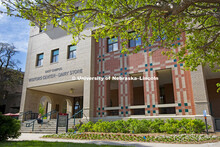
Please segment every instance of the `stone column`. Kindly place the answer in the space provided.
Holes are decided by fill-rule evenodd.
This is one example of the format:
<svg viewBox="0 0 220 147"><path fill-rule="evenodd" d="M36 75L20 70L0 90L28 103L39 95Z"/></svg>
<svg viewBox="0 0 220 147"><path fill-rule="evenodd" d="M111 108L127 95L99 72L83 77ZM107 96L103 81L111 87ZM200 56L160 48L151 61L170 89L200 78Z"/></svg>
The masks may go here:
<svg viewBox="0 0 220 147"><path fill-rule="evenodd" d="M93 86L94 88L93 84L92 86L93 82L94 81L90 81L86 80L84 81L84 85L83 89L84 87L83 98L83 114L84 112L83 118L83 122L92 121L93 117L93 114L94 100Z"/></svg>
<svg viewBox="0 0 220 147"><path fill-rule="evenodd" d="M204 120L203 114L203 110L206 110L207 112L207 114L208 124L211 125L212 129L211 127L210 131L213 131L214 127L213 123L213 119L211 115L210 114L209 102L207 89L206 80L204 76L203 68L202 66L198 66L196 71L191 72L192 85L194 101L195 105L196 114L195 118Z"/></svg>

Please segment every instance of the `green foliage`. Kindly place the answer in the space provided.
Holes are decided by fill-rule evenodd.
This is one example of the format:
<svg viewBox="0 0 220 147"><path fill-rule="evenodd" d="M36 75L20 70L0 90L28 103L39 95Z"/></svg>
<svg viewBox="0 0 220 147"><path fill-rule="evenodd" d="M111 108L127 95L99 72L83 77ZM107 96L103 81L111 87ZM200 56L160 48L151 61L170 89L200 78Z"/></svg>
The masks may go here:
<svg viewBox="0 0 220 147"><path fill-rule="evenodd" d="M18 138L20 136L20 132L18 132L20 129L20 121L16 120L17 119L12 118L9 116L0 115L0 141L6 140L10 138Z"/></svg>
<svg viewBox="0 0 220 147"><path fill-rule="evenodd" d="M7 9L7 13L9 16L14 15L32 21L31 25L37 25L44 29L44 25L52 24L56 27L60 27L73 35L73 42L76 43L81 39L83 39L88 36L81 32L87 29L91 29L93 32L89 36L93 36L97 41L101 38L119 36L122 44L122 53L135 53L150 45L154 45L156 41L159 44L159 48L162 47L168 50L165 54L171 57L179 60L179 62L183 62L186 69L196 70L196 66L208 64L212 69L216 65L220 66L220 32L219 10L220 4L216 0L202 1L188 1L174 0L170 1L158 0L123 0L119 1L111 0L75 0L57 1L53 0L47 1L34 1L28 0L22 1L2 0L3 4ZM138 36L141 36L143 44L134 48L128 48L127 45L130 39L134 39ZM178 44L181 37L183 38L184 45L180 45ZM134 33L129 33L130 31L134 31ZM62 21L61 25L58 23ZM185 36L188 38L185 40Z"/></svg>
<svg viewBox="0 0 220 147"><path fill-rule="evenodd" d="M202 120L198 119L186 119L184 118L180 120L175 120L173 119L167 120L165 124L162 126L160 126L160 129L163 131L169 133L167 134L180 133L202 133L205 129L206 128L205 124ZM210 126L209 127L210 129Z"/></svg>
<svg viewBox="0 0 220 147"><path fill-rule="evenodd" d="M92 127L93 128L94 123L90 121L88 123L80 125L82 126L80 128L78 123L76 126L76 128L79 130L77 131L84 132L92 132L93 131Z"/></svg>
<svg viewBox="0 0 220 147"><path fill-rule="evenodd" d="M39 107L39 112L42 116L44 113L44 108L42 104L40 104Z"/></svg>
<svg viewBox="0 0 220 147"><path fill-rule="evenodd" d="M142 119L144 120L131 119L126 120L128 121L121 120L113 121L109 121L111 122L99 120L99 121L95 123L89 122L85 124L84 124L79 128L79 132L92 132L113 133L160 133L164 132L169 134L178 133L201 133L206 130L205 129L205 124L202 120L198 119L186 119L184 118L180 120L176 120L172 118L165 121L161 119L148 120Z"/></svg>
<svg viewBox="0 0 220 147"><path fill-rule="evenodd" d="M67 130L69 131L67 132L75 132L75 129L71 128Z"/></svg>
<svg viewBox="0 0 220 147"><path fill-rule="evenodd" d="M219 94L220 88L220 83L217 83L216 86L218 87L217 91Z"/></svg>

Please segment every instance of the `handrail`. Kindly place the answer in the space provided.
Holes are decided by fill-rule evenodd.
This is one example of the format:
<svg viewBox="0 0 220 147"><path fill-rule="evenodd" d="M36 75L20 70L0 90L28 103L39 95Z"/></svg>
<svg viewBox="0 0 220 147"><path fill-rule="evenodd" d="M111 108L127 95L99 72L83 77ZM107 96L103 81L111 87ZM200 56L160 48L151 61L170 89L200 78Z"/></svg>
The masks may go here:
<svg viewBox="0 0 220 147"><path fill-rule="evenodd" d="M27 114L31 114L32 112L33 111L29 111L25 112L21 112L19 115L19 117L22 116L26 117L25 118L25 122L26 120L26 118Z"/></svg>
<svg viewBox="0 0 220 147"><path fill-rule="evenodd" d="M19 116L21 116L27 114L32 113L32 111L28 111L26 112L20 112Z"/></svg>
<svg viewBox="0 0 220 147"><path fill-rule="evenodd" d="M68 119L74 118L74 127L75 125L75 121L76 117L75 119L76 115L79 115L77 114L81 113L81 118L83 115L83 109L82 109L77 112L70 118Z"/></svg>
<svg viewBox="0 0 220 147"><path fill-rule="evenodd" d="M50 116L50 120L51 119L51 115L57 112L56 110L53 110L41 116L40 118L43 120L44 117ZM26 127L31 127L32 125L32 131L34 131L34 124L36 120L37 122L37 119L34 119L34 120L28 123L26 123Z"/></svg>

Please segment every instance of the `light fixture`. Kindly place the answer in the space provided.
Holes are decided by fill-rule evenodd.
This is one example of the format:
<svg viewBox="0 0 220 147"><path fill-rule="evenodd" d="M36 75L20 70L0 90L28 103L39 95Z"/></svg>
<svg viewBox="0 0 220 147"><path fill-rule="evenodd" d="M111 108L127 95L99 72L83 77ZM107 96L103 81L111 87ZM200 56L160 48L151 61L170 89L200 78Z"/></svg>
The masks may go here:
<svg viewBox="0 0 220 147"><path fill-rule="evenodd" d="M72 87L69 91L70 94L73 94L74 93L74 89Z"/></svg>

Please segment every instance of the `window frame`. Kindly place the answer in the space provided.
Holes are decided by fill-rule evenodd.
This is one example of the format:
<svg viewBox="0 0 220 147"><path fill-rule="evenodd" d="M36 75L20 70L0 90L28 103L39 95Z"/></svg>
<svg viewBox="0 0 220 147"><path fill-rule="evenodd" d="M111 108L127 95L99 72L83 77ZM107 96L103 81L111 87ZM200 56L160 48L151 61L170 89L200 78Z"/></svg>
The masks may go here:
<svg viewBox="0 0 220 147"><path fill-rule="evenodd" d="M55 49L51 51L51 63L58 63L59 61L59 48L57 49ZM53 58L56 57L57 55L57 61L53 61ZM56 55L52 54L56 51L58 51L58 54Z"/></svg>
<svg viewBox="0 0 220 147"><path fill-rule="evenodd" d="M37 53L36 62L36 67L40 67L43 66L44 53L39 53L38 55ZM38 58L42 55L43 55L42 59ZM42 61L40 63L42 64L40 65L39 66L39 61Z"/></svg>
<svg viewBox="0 0 220 147"><path fill-rule="evenodd" d="M119 50L119 48L118 44L119 46L118 41L118 37L113 37L111 38L107 38L107 53L109 53L114 52ZM117 38L117 42L112 42L112 43L109 44L109 40L113 39L116 38ZM117 50L114 50L113 47L114 49L114 44L116 44L117 43ZM113 51L109 51L109 46L112 45L112 50Z"/></svg>
<svg viewBox="0 0 220 147"><path fill-rule="evenodd" d="M129 39L128 44L129 49L130 48L135 47L142 45L142 40L141 36L139 37L138 38L139 33L138 35L137 33L136 38L133 39ZM134 41L135 46L131 46L131 41ZM137 46L137 42L139 39L140 37L140 44L138 45ZM135 33L133 30L132 32L128 32L131 33ZM137 41L137 39L138 39L138 40Z"/></svg>
<svg viewBox="0 0 220 147"><path fill-rule="evenodd" d="M67 57L68 61L70 59L76 59L78 57L76 57L77 46L78 45L69 45L67 49ZM76 49L75 49L72 51L70 51L70 47L72 46L75 46L76 48ZM70 57L70 53L73 52L74 53L75 51L75 58L73 53L73 57Z"/></svg>

